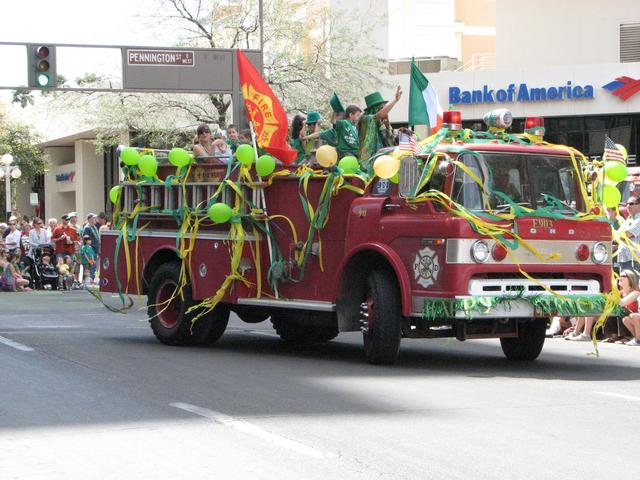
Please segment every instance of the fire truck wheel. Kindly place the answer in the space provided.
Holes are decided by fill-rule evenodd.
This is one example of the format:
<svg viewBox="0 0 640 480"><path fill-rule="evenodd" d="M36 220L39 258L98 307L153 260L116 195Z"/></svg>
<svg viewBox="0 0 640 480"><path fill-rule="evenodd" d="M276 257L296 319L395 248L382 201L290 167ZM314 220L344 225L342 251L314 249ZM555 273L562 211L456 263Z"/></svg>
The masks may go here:
<svg viewBox="0 0 640 480"><path fill-rule="evenodd" d="M284 341L292 343L328 342L337 336L339 332L337 322L335 315L330 315L317 312L293 312L289 313L275 313L271 315L271 321L276 332Z"/></svg>
<svg viewBox="0 0 640 480"><path fill-rule="evenodd" d="M195 313L187 314L186 310L194 303L191 297L191 288L187 285L183 290L184 300L177 296L172 298L179 281L180 266L174 262L162 266L153 274L148 293L148 313L152 330L159 341L167 345L182 346L211 343L218 339L223 333L228 321L228 308L225 316L221 309L216 308L213 312L198 319L192 328L191 324Z"/></svg>
<svg viewBox="0 0 640 480"><path fill-rule="evenodd" d="M397 360L401 337L401 321L402 317L399 291L394 275L384 270L374 270L367 279L367 289L364 301L361 305L360 321L363 334L365 354L369 363L376 364L392 364Z"/></svg>
<svg viewBox="0 0 640 480"><path fill-rule="evenodd" d="M545 338L546 321L539 319L535 319L537 320L520 322L518 326L519 334L517 338L504 338L500 339L503 352L509 360L528 361L535 360L540 354L544 344Z"/></svg>

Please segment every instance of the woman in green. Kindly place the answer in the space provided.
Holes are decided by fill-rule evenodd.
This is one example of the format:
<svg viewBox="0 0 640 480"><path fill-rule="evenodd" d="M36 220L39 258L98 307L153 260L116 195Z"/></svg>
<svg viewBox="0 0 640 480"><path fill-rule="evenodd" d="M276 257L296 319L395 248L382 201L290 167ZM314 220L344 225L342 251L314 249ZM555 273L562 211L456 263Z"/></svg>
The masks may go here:
<svg viewBox="0 0 640 480"><path fill-rule="evenodd" d="M402 89L398 86L393 100L389 102L383 99L379 92L375 92L365 97L366 109L359 122L360 154L360 162L364 167L368 167L368 161L380 148L393 146L393 132L388 121L388 114L399 100L402 94Z"/></svg>

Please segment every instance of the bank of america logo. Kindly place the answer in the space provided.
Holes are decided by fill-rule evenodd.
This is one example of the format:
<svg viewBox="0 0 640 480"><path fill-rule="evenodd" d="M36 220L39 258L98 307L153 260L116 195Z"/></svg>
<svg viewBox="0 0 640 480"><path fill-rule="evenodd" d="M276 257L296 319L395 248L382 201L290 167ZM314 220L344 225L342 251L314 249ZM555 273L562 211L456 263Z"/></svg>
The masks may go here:
<svg viewBox="0 0 640 480"><path fill-rule="evenodd" d="M608 90L614 95L625 101L636 93L640 91L640 79L635 79L625 76L619 77L614 81L609 83L603 86L603 88Z"/></svg>

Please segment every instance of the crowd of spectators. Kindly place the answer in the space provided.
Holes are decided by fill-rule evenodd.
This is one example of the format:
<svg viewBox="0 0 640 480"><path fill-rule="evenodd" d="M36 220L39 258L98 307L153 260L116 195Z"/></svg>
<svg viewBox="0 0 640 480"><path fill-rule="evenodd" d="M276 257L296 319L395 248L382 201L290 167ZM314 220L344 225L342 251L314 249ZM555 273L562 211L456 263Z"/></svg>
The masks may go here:
<svg viewBox="0 0 640 480"><path fill-rule="evenodd" d="M100 230L111 228L106 213L89 213L83 222L79 224L77 212L70 212L60 216L60 221L56 218L47 219L46 226L40 217L21 217L11 216L7 223L0 223L0 291L31 291L36 288L66 290L74 290L88 288L98 282L98 270L100 251Z"/></svg>

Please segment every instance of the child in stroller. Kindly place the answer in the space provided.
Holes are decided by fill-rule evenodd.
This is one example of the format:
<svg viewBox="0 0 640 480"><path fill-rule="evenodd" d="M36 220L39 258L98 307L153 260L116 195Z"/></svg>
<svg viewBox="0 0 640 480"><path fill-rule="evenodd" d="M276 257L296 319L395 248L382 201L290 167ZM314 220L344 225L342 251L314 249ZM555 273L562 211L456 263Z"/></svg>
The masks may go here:
<svg viewBox="0 0 640 480"><path fill-rule="evenodd" d="M56 290L58 283L58 273L51 260L54 252L53 246L49 244L43 244L33 248L33 269L32 274L35 288L40 289L49 289Z"/></svg>

